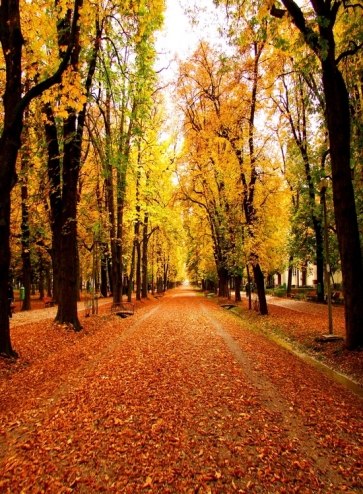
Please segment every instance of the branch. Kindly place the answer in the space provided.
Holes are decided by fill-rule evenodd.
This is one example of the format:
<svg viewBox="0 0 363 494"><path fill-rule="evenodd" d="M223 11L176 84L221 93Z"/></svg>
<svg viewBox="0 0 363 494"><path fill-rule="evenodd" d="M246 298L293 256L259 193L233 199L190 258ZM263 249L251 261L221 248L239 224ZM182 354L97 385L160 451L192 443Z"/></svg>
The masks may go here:
<svg viewBox="0 0 363 494"><path fill-rule="evenodd" d="M293 22L303 35L305 40L305 41L318 56L320 49L318 41L318 35L310 28L306 25L306 21L303 13L301 9L294 0L281 0L287 11L291 17ZM275 17L281 18L283 17L282 13L283 11L272 6L270 13L272 15Z"/></svg>
<svg viewBox="0 0 363 494"><path fill-rule="evenodd" d="M20 116L20 119L25 109L34 98L41 95L41 94L54 85L61 82L62 75L68 65L74 45L76 35L78 18L79 18L79 8L82 0L75 0L74 9L74 14L71 29L70 41L63 58L56 72L51 76L33 87L22 97L15 110L15 122Z"/></svg>
<svg viewBox="0 0 363 494"><path fill-rule="evenodd" d="M336 65L338 65L342 59L355 54L363 47L363 42L358 45L354 42L356 41L350 41L350 43L354 45L354 48L351 49L341 53L337 59L336 60Z"/></svg>
<svg viewBox="0 0 363 494"><path fill-rule="evenodd" d="M325 150L321 157L321 169L324 169L325 167L325 162L327 157L330 153L330 149L326 149L328 150Z"/></svg>
<svg viewBox="0 0 363 494"><path fill-rule="evenodd" d="M152 234L156 231L160 229L160 227L158 226L154 227L147 235L147 240L149 240Z"/></svg>
<svg viewBox="0 0 363 494"><path fill-rule="evenodd" d="M86 249L87 250L90 252L92 252L92 251L94 247L94 243L92 243L92 245L90 247L88 246L87 245L83 239L80 240L80 241Z"/></svg>
<svg viewBox="0 0 363 494"><path fill-rule="evenodd" d="M354 8L359 8L363 9L363 5L361 4L349 4L345 2L347 1L343 0L343 4L345 9L351 8L356 9Z"/></svg>
<svg viewBox="0 0 363 494"><path fill-rule="evenodd" d="M275 4L273 4L270 11L270 15L277 18L281 19L285 15L286 11L285 9L279 9L275 7Z"/></svg>

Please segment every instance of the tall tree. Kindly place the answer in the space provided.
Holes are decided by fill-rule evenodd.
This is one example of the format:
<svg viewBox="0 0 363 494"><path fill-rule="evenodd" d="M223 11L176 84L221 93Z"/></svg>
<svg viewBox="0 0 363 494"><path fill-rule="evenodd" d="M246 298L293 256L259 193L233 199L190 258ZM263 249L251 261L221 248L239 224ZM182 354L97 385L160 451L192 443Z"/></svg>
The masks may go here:
<svg viewBox="0 0 363 494"><path fill-rule="evenodd" d="M21 21L21 12L19 0L5 0L0 7L0 38L5 64L5 90L3 98L3 124L0 139L0 195L1 199L0 212L0 354L8 356L16 356L11 344L7 308L7 282L9 273L10 253L9 239L10 231L10 193L16 182L17 178L15 168L18 152L21 145L21 135L23 124L24 111L32 100L54 85L60 82L63 73L68 65L73 48L78 18L79 5L81 0L75 0L74 11L71 31L68 47L58 68L53 75L35 85L23 95L22 66L22 51L24 43Z"/></svg>
<svg viewBox="0 0 363 494"><path fill-rule="evenodd" d="M294 144L297 149L300 156L298 158L302 163L302 167L303 175L299 172L298 177L304 176L303 187L300 188L301 192L300 197L300 208L302 205L302 200L306 200L307 204L308 225L312 224L315 237L315 257L317 269L317 283L321 288L318 292L318 301L324 302L324 285L323 281L324 267L324 252L323 234L322 215L316 203L316 189L320 180L321 175L320 162L313 164L314 147L315 145L315 154L318 154L318 149L319 144L318 139L314 139L309 120L309 110L313 105L313 98L307 93L308 87L302 74L297 72L287 62L283 67L283 73L280 77L281 83L280 89L275 100L279 109L286 119L288 123ZM299 240L295 237L295 242L301 247ZM325 156L326 149L323 149L323 156Z"/></svg>
<svg viewBox="0 0 363 494"><path fill-rule="evenodd" d="M303 37L306 43L320 60L326 107L326 117L329 134L330 150L333 190L333 198L344 288L346 335L346 345L348 349L353 349L363 345L363 269L362 258L354 194L351 176L350 157L351 159L350 107L348 93L342 73L339 67L347 57L356 53L363 45L350 38L349 27L349 15L355 11L362 12L362 4L349 4L340 0L327 2L323 0L310 1L312 9L306 11L292 0L281 0L290 18ZM345 31L347 38L346 42L352 44L338 54L335 32L341 17L341 28ZM276 6L272 4L271 14L280 17L284 16L285 12L281 9L276 11Z"/></svg>
<svg viewBox="0 0 363 494"><path fill-rule="evenodd" d="M81 164L82 143L88 98L96 68L96 63L101 39L102 27L96 15L91 52L87 66L84 84L84 91L80 91L79 99L84 103L74 105L72 99L77 91L77 79L79 75L80 53L81 49L80 40L80 28L77 29L74 46L70 61L70 71L67 78L64 82L62 90L65 103L62 131L63 137L63 152L61 166L59 162L59 155L49 154L59 149L58 138L58 133L55 128L49 128L49 123L54 125L55 120L52 113L46 125L48 144L49 161L51 166L49 173L57 188L51 192L58 194L54 201L50 203L57 208L53 212L53 226L54 238L60 239L60 245L55 250L59 264L58 291L57 295L58 309L55 320L59 323L71 324L76 331L81 329L77 311L79 271L78 264L77 216L78 180ZM62 48L68 41L71 32L70 27L71 12L68 10L62 22L58 24L58 39L59 51L62 57ZM48 105L47 110L52 112Z"/></svg>
<svg viewBox="0 0 363 494"><path fill-rule="evenodd" d="M267 135L257 130L256 122L262 111L262 96L266 91L263 85L261 72L268 71L268 56L264 57L265 39L252 23L247 22L243 41L236 47L235 54L229 58L216 53L203 42L188 63L183 64L179 78L179 91L182 97L182 106L185 116L185 129L189 167L192 163L196 169L192 179L185 178L191 191L199 179L199 184L193 189L194 199L189 194L189 200L197 201L204 193L204 205L207 209L211 224L211 230L215 245L217 269L222 280L225 271L238 272L236 249L242 240L249 251L248 261L252 267L257 285L262 314L268 314L264 288L262 227L267 210L274 192L278 190L277 183L272 184L273 159L269 158L265 150ZM244 236L240 233L244 225Z"/></svg>

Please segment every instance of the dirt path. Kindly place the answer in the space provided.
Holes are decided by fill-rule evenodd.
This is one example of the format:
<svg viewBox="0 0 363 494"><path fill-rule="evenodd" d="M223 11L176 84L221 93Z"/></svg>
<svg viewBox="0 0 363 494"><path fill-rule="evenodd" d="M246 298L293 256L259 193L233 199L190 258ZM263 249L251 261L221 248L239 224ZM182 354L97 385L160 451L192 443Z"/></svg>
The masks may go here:
<svg viewBox="0 0 363 494"><path fill-rule="evenodd" d="M296 300L288 298L276 297L271 296L267 296L267 301L268 305L274 305L286 308L290 310L301 312L313 315L316 314L322 314L327 315L328 311L328 306L324 304L320 304L312 302L308 302L303 300ZM339 318L344 318L344 309L343 305L332 305L332 313L334 319Z"/></svg>
<svg viewBox="0 0 363 494"><path fill-rule="evenodd" d="M363 456L362 401L260 334L246 330L235 316L219 308L211 301L184 288L171 293L155 304L144 307L134 317L124 320L108 315L104 316L101 332L93 331L79 339L71 335L73 347L69 353L53 351L13 373L8 383L10 397L0 390L0 419L4 426L0 448L0 493L37 492L124 493L145 492L172 493L187 492L212 493L247 492L265 493L302 492L363 492L362 474ZM35 389L21 383L28 383L31 371ZM48 375L58 363L59 373Z"/></svg>

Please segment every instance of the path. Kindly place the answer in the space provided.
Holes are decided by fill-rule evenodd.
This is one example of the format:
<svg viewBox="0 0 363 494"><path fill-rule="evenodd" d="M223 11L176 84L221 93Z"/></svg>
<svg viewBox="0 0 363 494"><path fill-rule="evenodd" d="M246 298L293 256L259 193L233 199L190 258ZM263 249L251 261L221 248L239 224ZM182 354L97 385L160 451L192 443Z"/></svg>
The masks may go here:
<svg viewBox="0 0 363 494"><path fill-rule="evenodd" d="M267 303L272 305L276 305L282 307L299 312L302 312L310 314L327 314L328 310L328 306L325 304L321 304L312 302L308 302L303 300L296 300L289 298L276 297L272 296L267 296ZM332 305L332 309L333 315L336 314L342 316L344 312L344 307L341 305Z"/></svg>
<svg viewBox="0 0 363 494"><path fill-rule="evenodd" d="M45 390L32 401L24 388L24 406L14 413L0 445L1 492L14 494L24 492L134 493L139 492L166 493L215 493L250 492L257 493L310 492L335 493L340 491L363 492L362 473L363 456L362 401L260 334L243 328L239 320L210 301L184 288L170 293L156 304L139 310L135 316L126 320L111 316L115 333L108 339L110 330L104 334L104 345L91 355L85 337L82 348L84 354L79 364L69 368L68 377L48 397ZM1 419L7 420L6 397L0 393Z"/></svg>

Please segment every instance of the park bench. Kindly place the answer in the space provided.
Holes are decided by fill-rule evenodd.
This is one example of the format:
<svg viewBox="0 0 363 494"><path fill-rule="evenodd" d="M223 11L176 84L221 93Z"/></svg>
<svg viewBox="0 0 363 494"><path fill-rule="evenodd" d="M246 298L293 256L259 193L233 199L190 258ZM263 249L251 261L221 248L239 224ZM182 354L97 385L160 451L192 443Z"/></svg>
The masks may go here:
<svg viewBox="0 0 363 494"><path fill-rule="evenodd" d="M343 304L344 300L344 299L340 292L332 292L331 295L331 302L334 303L339 304ZM324 298L324 302L327 303L327 293Z"/></svg>
<svg viewBox="0 0 363 494"><path fill-rule="evenodd" d="M290 294L290 298L296 300L301 300L305 298L304 293L298 290L293 290Z"/></svg>
<svg viewBox="0 0 363 494"><path fill-rule="evenodd" d="M111 306L111 313L112 313L118 316L125 318L134 314L134 304L131 302L121 302L117 303L113 303Z"/></svg>
<svg viewBox="0 0 363 494"><path fill-rule="evenodd" d="M344 299L341 297L341 293L339 292L333 292L331 295L331 302L334 303L342 303Z"/></svg>
<svg viewBox="0 0 363 494"><path fill-rule="evenodd" d="M316 301L317 299L317 295L315 291L311 291L306 294L306 300L309 301Z"/></svg>
<svg viewBox="0 0 363 494"><path fill-rule="evenodd" d="M51 297L43 297L43 300L45 308L49 307L53 307L55 302Z"/></svg>

